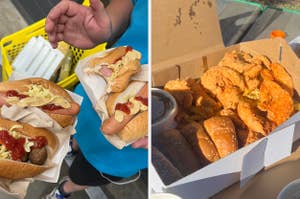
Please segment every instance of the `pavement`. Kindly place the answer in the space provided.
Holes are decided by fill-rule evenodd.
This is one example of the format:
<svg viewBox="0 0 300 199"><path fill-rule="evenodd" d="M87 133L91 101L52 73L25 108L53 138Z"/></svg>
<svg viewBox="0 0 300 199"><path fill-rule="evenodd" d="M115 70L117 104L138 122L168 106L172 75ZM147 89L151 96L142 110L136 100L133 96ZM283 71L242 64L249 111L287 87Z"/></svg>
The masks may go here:
<svg viewBox="0 0 300 199"><path fill-rule="evenodd" d="M32 0L24 2L17 0L0 0L0 39L15 32L24 28L30 24L41 19L46 16L49 11L59 0L48 0L41 4L39 0ZM148 194L148 170L143 170L139 179L135 182L120 186L118 185L108 184L104 186L90 187L86 190L77 192L72 194L71 199L142 199L146 199ZM40 181L35 181L29 185L25 199L40 199L44 195L50 192L56 185L55 183L48 183ZM63 177L68 175L68 168L72 162L72 158L65 158L60 173L60 179ZM0 192L0 199L12 199L14 198ZM106 5L108 0L103 0ZM0 59L0 66L1 64L1 57ZM0 74L0 81L1 79L1 72Z"/></svg>

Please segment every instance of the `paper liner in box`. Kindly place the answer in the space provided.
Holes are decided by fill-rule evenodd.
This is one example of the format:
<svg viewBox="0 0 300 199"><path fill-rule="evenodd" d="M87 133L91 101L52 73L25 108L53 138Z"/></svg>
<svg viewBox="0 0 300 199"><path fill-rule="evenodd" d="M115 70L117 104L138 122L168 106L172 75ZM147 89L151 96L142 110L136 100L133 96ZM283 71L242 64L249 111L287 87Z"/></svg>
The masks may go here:
<svg viewBox="0 0 300 199"><path fill-rule="evenodd" d="M293 139L295 132L295 124L291 124L291 125L281 130L275 132L271 134L267 137L268 141L267 146L265 151L264 166L269 166L274 163L290 155L292 149Z"/></svg>
<svg viewBox="0 0 300 199"><path fill-rule="evenodd" d="M257 146L250 151L243 157L243 161L242 166L240 177L240 187L242 187L257 173L262 169L263 169L264 165L265 150L267 145L267 138L264 138L259 142Z"/></svg>

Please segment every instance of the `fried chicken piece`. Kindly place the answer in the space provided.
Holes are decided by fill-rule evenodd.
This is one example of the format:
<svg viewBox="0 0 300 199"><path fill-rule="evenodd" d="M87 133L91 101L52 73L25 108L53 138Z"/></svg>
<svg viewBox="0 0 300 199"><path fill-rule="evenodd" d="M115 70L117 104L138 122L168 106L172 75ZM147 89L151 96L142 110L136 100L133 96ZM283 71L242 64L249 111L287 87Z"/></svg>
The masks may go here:
<svg viewBox="0 0 300 199"><path fill-rule="evenodd" d="M171 80L167 82L164 87L164 90L168 91L171 95L173 95L179 105L180 106L186 108L190 107L192 104L193 98L191 89L188 85L187 81L185 80Z"/></svg>
<svg viewBox="0 0 300 199"><path fill-rule="evenodd" d="M244 129L237 131L237 134L239 143L239 147L243 147L248 145L264 137L261 133L259 133L252 131L248 129Z"/></svg>
<svg viewBox="0 0 300 199"><path fill-rule="evenodd" d="M286 70L281 64L277 63L272 63L271 66L272 73L276 81L278 81L283 88L288 91L288 93L292 96L293 96L294 86L292 78Z"/></svg>
<svg viewBox="0 0 300 199"><path fill-rule="evenodd" d="M258 65L264 66L269 69L270 69L271 62L269 58L264 55L256 55L255 57L254 55L253 62L254 63Z"/></svg>
<svg viewBox="0 0 300 199"><path fill-rule="evenodd" d="M231 109L236 110L238 104L241 96L242 96L242 94L239 88L235 87L225 87L225 89L217 94L217 98L218 98L225 109Z"/></svg>
<svg viewBox="0 0 300 199"><path fill-rule="evenodd" d="M261 138L264 137L262 134L249 130L247 126L245 124L240 118L236 112L230 109L224 109L219 112L219 115L229 117L233 122L235 126L237 134L238 139L239 147L242 147L252 143Z"/></svg>
<svg viewBox="0 0 300 199"><path fill-rule="evenodd" d="M258 88L259 88L259 86L261 82L258 78L245 78L246 86L247 84L248 91L250 91L250 92Z"/></svg>
<svg viewBox="0 0 300 199"><path fill-rule="evenodd" d="M203 86L215 95L226 109L236 109L239 99L245 89L245 85L243 77L237 72L232 69L226 67L220 66L215 66L206 71L201 78L201 82Z"/></svg>
<svg viewBox="0 0 300 199"><path fill-rule="evenodd" d="M222 109L218 114L218 115L223 116L229 117L233 122L237 130L238 132L238 130L247 129L247 127L242 120L241 120L236 112L230 109Z"/></svg>
<svg viewBox="0 0 300 199"><path fill-rule="evenodd" d="M264 80L261 85L260 88L260 99L258 104L258 108L263 111L267 111L267 118L272 121L279 125L288 119L290 116L294 111L294 107L293 100L289 93L278 85L276 82L268 80Z"/></svg>
<svg viewBox="0 0 300 199"><path fill-rule="evenodd" d="M230 52L226 52L223 58L219 63L218 65L221 66L225 66L230 68L240 73L243 73L246 68L250 67L252 60L252 56L248 53L246 53L242 51L234 51L236 50Z"/></svg>
<svg viewBox="0 0 300 199"><path fill-rule="evenodd" d="M249 102L245 100L241 100L238 105L237 110L238 114L241 119L246 125L249 129L255 132L261 133L262 135L266 136L273 130L273 126L268 124L269 122L266 118L262 117L258 109L254 105Z"/></svg>
<svg viewBox="0 0 300 199"><path fill-rule="evenodd" d="M260 65L253 65L253 66L245 70L243 73L244 76L250 79L252 78L256 78L258 75L259 77L260 71L264 68Z"/></svg>
<svg viewBox="0 0 300 199"><path fill-rule="evenodd" d="M273 75L271 71L267 69L262 69L260 72L260 74L263 80L269 80L273 81L274 79Z"/></svg>
<svg viewBox="0 0 300 199"><path fill-rule="evenodd" d="M258 79L261 69L262 71L262 66L260 65L253 65L252 67L244 71L243 75L244 75L245 80L248 90L252 91L253 90L259 87L260 83L260 80Z"/></svg>
<svg viewBox="0 0 300 199"><path fill-rule="evenodd" d="M220 92L221 92L227 87L231 87L235 86L239 88L242 92L243 90L244 92L245 86L244 80L241 74L230 68L222 66L214 66L209 69L202 75L201 80L202 85L211 92L215 95L216 95Z"/></svg>
<svg viewBox="0 0 300 199"><path fill-rule="evenodd" d="M193 79L188 79L187 81L192 91L193 98L193 102L192 111L196 111L197 113L205 117L203 119L210 117L215 114L221 109L222 105L215 100L214 98L209 95L208 94L205 89L202 85L200 79L197 80Z"/></svg>

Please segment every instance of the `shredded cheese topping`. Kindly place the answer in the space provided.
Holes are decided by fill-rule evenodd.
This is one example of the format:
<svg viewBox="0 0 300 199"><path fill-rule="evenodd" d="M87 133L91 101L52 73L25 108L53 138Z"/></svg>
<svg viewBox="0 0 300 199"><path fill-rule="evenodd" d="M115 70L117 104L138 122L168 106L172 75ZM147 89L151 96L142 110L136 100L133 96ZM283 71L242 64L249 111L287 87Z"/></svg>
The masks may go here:
<svg viewBox="0 0 300 199"><path fill-rule="evenodd" d="M8 100L8 103L17 105L22 107L33 106L42 106L47 104L51 104L51 103L64 108L69 108L72 106L71 105L64 97L52 94L49 89L45 88L41 85L32 84L28 86L29 90L26 92L20 92L18 93L23 94L29 96L20 100L19 97L12 96L14 97L8 97L7 102Z"/></svg>
<svg viewBox="0 0 300 199"><path fill-rule="evenodd" d="M134 96L130 96L132 97L129 97L128 101L131 102L131 105L129 106L130 112L129 116L130 115L134 115L141 111L145 111L149 108L141 102L142 101L136 100ZM118 110L116 110L114 115L115 119L119 122L121 122L123 121L126 114L122 111Z"/></svg>

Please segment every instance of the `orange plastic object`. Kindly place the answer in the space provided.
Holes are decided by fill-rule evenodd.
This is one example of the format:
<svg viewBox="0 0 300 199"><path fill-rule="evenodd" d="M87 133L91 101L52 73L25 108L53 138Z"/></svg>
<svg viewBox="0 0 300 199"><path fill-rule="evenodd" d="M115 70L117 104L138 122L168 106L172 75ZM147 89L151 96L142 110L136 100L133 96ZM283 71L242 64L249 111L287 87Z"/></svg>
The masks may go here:
<svg viewBox="0 0 300 199"><path fill-rule="evenodd" d="M285 32L281 30L273 30L270 34L270 38L274 38L278 37L285 38L286 36Z"/></svg>

